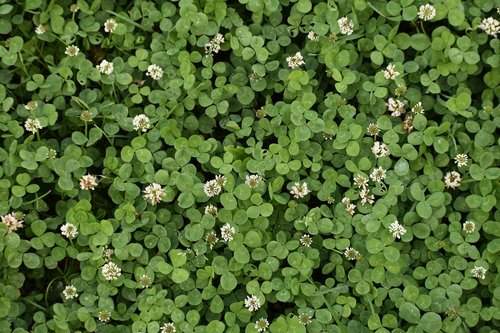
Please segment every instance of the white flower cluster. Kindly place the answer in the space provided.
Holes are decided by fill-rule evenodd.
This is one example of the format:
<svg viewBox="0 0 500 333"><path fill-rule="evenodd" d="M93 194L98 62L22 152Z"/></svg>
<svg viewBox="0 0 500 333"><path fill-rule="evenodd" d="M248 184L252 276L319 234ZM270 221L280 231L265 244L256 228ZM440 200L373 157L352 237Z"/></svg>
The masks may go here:
<svg viewBox="0 0 500 333"><path fill-rule="evenodd" d="M144 193L143 197L147 200L153 205L155 205L161 201L162 197L166 195L166 192L164 188L162 188L160 184L156 183L151 183L153 184L148 185L143 192Z"/></svg>
<svg viewBox="0 0 500 333"><path fill-rule="evenodd" d="M205 44L205 52L207 56L212 56L213 53L218 53L220 49L220 46L225 40L222 34L218 33L217 33L213 39L209 42Z"/></svg>
<svg viewBox="0 0 500 333"><path fill-rule="evenodd" d="M457 154L454 159L458 167L466 166L468 162L468 158L467 154Z"/></svg>
<svg viewBox="0 0 500 333"><path fill-rule="evenodd" d="M151 77L152 79L157 80L161 79L161 76L162 78L164 72L162 68L159 66L155 64L152 64L148 66L146 75Z"/></svg>
<svg viewBox="0 0 500 333"><path fill-rule="evenodd" d="M65 223L67 224L62 225L60 229L62 235L70 239L76 238L78 235L78 230L76 226L70 223Z"/></svg>
<svg viewBox="0 0 500 333"><path fill-rule="evenodd" d="M436 10L434 6L430 4L428 4L420 6L418 13L418 15L421 20L428 21L433 19L436 15Z"/></svg>
<svg viewBox="0 0 500 333"><path fill-rule="evenodd" d="M116 264L112 262L109 262L102 266L102 274L106 280L110 281L117 280L120 275L121 277L121 268L116 265Z"/></svg>
<svg viewBox="0 0 500 333"><path fill-rule="evenodd" d="M111 312L107 310L101 310L98 314L98 320L102 322L108 322L111 318Z"/></svg>
<svg viewBox="0 0 500 333"><path fill-rule="evenodd" d="M414 114L423 114L425 110L424 109L422 106L422 101L421 103L420 101L416 103L411 110Z"/></svg>
<svg viewBox="0 0 500 333"><path fill-rule="evenodd" d="M245 179L245 184L249 186L251 189L256 188L262 179L263 178L259 175L256 174L252 175L247 175Z"/></svg>
<svg viewBox="0 0 500 333"><path fill-rule="evenodd" d="M221 232L221 236L224 242L226 242L226 243L232 240L233 240L233 236L235 233L235 228L230 225L231 224L226 223L226 224L222 226L220 230Z"/></svg>
<svg viewBox="0 0 500 333"><path fill-rule="evenodd" d="M485 279L486 275L487 269L481 266L473 266L475 267L471 269L471 274L475 277L481 279Z"/></svg>
<svg viewBox="0 0 500 333"><path fill-rule="evenodd" d="M100 73L104 74L109 75L113 72L114 68L113 63L106 60L102 60L100 64L96 66Z"/></svg>
<svg viewBox="0 0 500 333"><path fill-rule="evenodd" d="M165 323L160 329L161 329L161 333L175 333L176 331L176 327L174 323L170 322L169 323Z"/></svg>
<svg viewBox="0 0 500 333"><path fill-rule="evenodd" d="M249 297L248 295L244 301L244 305L250 312L257 311L261 306L261 305L260 301L257 296L253 295L250 295Z"/></svg>
<svg viewBox="0 0 500 333"><path fill-rule="evenodd" d="M146 132L149 128L150 130L151 125L149 117L148 118L145 114L142 114L138 115L133 118L133 123L134 129L135 131L139 131Z"/></svg>
<svg viewBox="0 0 500 333"><path fill-rule="evenodd" d="M351 203L350 199L346 197L345 196L342 200L342 202L345 206L346 213L347 211L351 216L355 214L355 205Z"/></svg>
<svg viewBox="0 0 500 333"><path fill-rule="evenodd" d="M451 188L453 189L459 187L461 182L461 174L455 171L451 171L446 174L444 178L445 186L447 188Z"/></svg>
<svg viewBox="0 0 500 333"><path fill-rule="evenodd" d="M492 17L488 17L490 18L485 18L478 27L487 33L487 34L492 36L496 38L498 36L496 35L500 33L500 22Z"/></svg>
<svg viewBox="0 0 500 333"><path fill-rule="evenodd" d="M353 32L353 26L354 28L353 22L346 17L343 17L338 20L338 24L341 34L346 35L351 35Z"/></svg>
<svg viewBox="0 0 500 333"><path fill-rule="evenodd" d="M300 182L295 182L295 184L293 185L291 190L290 193L291 194L297 199L299 198L303 198L311 192L309 188L308 189L308 184L305 182L304 181L301 185Z"/></svg>
<svg viewBox="0 0 500 333"><path fill-rule="evenodd" d="M312 31L310 31L307 36L308 39L312 41L317 42L319 41L319 36L316 32Z"/></svg>
<svg viewBox="0 0 500 333"><path fill-rule="evenodd" d="M70 286L66 286L63 292L63 294L66 300L71 299L78 297L77 289L72 285L68 285Z"/></svg>
<svg viewBox="0 0 500 333"><path fill-rule="evenodd" d="M259 320L255 322L255 329L259 332L265 332L269 326L269 322L268 320L264 318L260 318Z"/></svg>
<svg viewBox="0 0 500 333"><path fill-rule="evenodd" d="M300 66L305 64L303 57L300 52L295 52L297 53L293 56L290 56L286 58L287 63L290 68L294 69Z"/></svg>
<svg viewBox="0 0 500 333"><path fill-rule="evenodd" d="M113 19L107 19L104 24L104 31L109 33L113 33L117 27L117 22Z"/></svg>
<svg viewBox="0 0 500 333"><path fill-rule="evenodd" d="M386 144L377 141L373 143L372 149L372 153L376 156L374 157L378 158L391 155Z"/></svg>
<svg viewBox="0 0 500 333"><path fill-rule="evenodd" d="M367 128L367 133L371 136L377 136L380 132L379 126L378 125L374 123L370 123Z"/></svg>
<svg viewBox="0 0 500 333"><path fill-rule="evenodd" d="M395 70L395 68L394 64L390 63L383 72L384 73L384 77L389 80L393 80L401 74L399 72Z"/></svg>
<svg viewBox="0 0 500 333"><path fill-rule="evenodd" d="M475 222L471 221L467 221L463 223L463 228L464 232L469 234L474 232L475 230Z"/></svg>
<svg viewBox="0 0 500 333"><path fill-rule="evenodd" d="M65 54L71 57L77 56L79 53L80 49L75 45L69 45L71 46L67 46L65 50Z"/></svg>
<svg viewBox="0 0 500 333"><path fill-rule="evenodd" d="M24 125L24 126L26 130L35 134L38 130L43 128L39 120L39 119L34 118L30 118L28 119L27 119Z"/></svg>
<svg viewBox="0 0 500 333"><path fill-rule="evenodd" d="M369 204L373 204L375 198L373 194L370 194L370 190L368 188L364 188L360 191L361 203L362 205Z"/></svg>
<svg viewBox="0 0 500 333"><path fill-rule="evenodd" d="M15 213L10 213L1 217L2 223L6 224L8 229L8 232L13 232L23 227L23 223L24 221Z"/></svg>
<svg viewBox="0 0 500 333"><path fill-rule="evenodd" d="M217 207L211 204L208 204L205 208L204 213L206 214L213 215L211 216L216 217L218 215L218 211Z"/></svg>
<svg viewBox="0 0 500 333"><path fill-rule="evenodd" d="M347 247L344 252L344 256L345 256L347 260L355 260L359 258L360 257L360 253L358 251L351 247Z"/></svg>
<svg viewBox="0 0 500 333"><path fill-rule="evenodd" d="M400 116L400 115L405 113L405 102L397 99L391 98L390 97L387 103L386 101L386 105L388 109L391 113L391 116L396 117Z"/></svg>
<svg viewBox="0 0 500 333"><path fill-rule="evenodd" d="M401 226L397 220L396 221L390 224L389 227L389 232L392 233L393 237L400 239L407 231L402 225Z"/></svg>
<svg viewBox="0 0 500 333"><path fill-rule="evenodd" d="M80 178L80 188L84 190L90 190L88 189L95 190L95 188L98 184L97 181L97 177L93 175L87 174L89 175L85 175Z"/></svg>
<svg viewBox="0 0 500 333"><path fill-rule="evenodd" d="M205 194L209 197L213 197L220 194L222 190L222 187L226 184L227 180L225 176L217 175L214 179L206 182L204 186L204 190Z"/></svg>
<svg viewBox="0 0 500 333"><path fill-rule="evenodd" d="M370 175L370 177L373 181L380 182L384 180L386 176L386 170L384 169L380 166L380 167L373 169Z"/></svg>
<svg viewBox="0 0 500 333"><path fill-rule="evenodd" d="M42 25L38 25L35 30L35 33L38 35L44 34L44 33L48 32L48 28L46 26Z"/></svg>
<svg viewBox="0 0 500 333"><path fill-rule="evenodd" d="M310 247L313 241L312 242L312 237L308 234L304 234L300 239L301 246L302 245L306 247Z"/></svg>

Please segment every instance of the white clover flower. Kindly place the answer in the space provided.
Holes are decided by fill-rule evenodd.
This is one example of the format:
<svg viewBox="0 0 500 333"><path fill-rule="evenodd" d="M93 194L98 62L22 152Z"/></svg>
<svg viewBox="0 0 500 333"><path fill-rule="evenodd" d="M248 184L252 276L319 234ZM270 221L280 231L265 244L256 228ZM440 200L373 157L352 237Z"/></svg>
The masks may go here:
<svg viewBox="0 0 500 333"><path fill-rule="evenodd" d="M216 175L215 178L215 180L220 187L226 186L225 185L227 182L227 178L223 175Z"/></svg>
<svg viewBox="0 0 500 333"><path fill-rule="evenodd" d="M23 227L23 223L24 221L18 217L16 213L11 213L1 217L2 223L6 224L8 229L8 232L14 232Z"/></svg>
<svg viewBox="0 0 500 333"><path fill-rule="evenodd" d="M217 33L215 37L209 42L205 44L205 52L207 56L212 56L212 53L218 53L220 49L220 46L225 40L222 34L218 33Z"/></svg>
<svg viewBox="0 0 500 333"><path fill-rule="evenodd" d="M348 197L344 197L342 200L342 202L345 206L345 208L346 212L350 214L351 216L355 214L355 205L351 203L350 199Z"/></svg>
<svg viewBox="0 0 500 333"><path fill-rule="evenodd" d="M287 63L290 68L294 69L300 66L300 65L304 65L305 63L303 59L303 57L300 52L295 52L297 53L293 56L290 56L286 58Z"/></svg>
<svg viewBox="0 0 500 333"><path fill-rule="evenodd" d="M76 226L70 223L65 223L67 224L62 225L60 229L62 235L70 239L76 238L78 235L78 230Z"/></svg>
<svg viewBox="0 0 500 333"><path fill-rule="evenodd" d="M43 128L39 120L39 119L34 118L30 118L28 119L27 119L24 125L25 129L28 131L33 133L33 134L37 133L38 130Z"/></svg>
<svg viewBox="0 0 500 333"><path fill-rule="evenodd" d="M303 325L305 326L311 323L312 321L312 317L310 315L306 314L300 314L299 317L299 322Z"/></svg>
<svg viewBox="0 0 500 333"><path fill-rule="evenodd" d="M211 250L213 247L219 240L215 232L214 231L210 231L212 232L208 233L205 239L208 244L209 244ZM232 235L231 236L232 238Z"/></svg>
<svg viewBox="0 0 500 333"><path fill-rule="evenodd" d="M370 177L373 181L380 182L384 180L386 176L386 170L381 167L379 167L374 169L370 175Z"/></svg>
<svg viewBox="0 0 500 333"><path fill-rule="evenodd" d="M145 114L141 114L134 117L132 122L134 127L135 132L136 131L140 131L145 132L152 127L151 126L150 120Z"/></svg>
<svg viewBox="0 0 500 333"><path fill-rule="evenodd" d="M102 60L100 64L95 67L103 74L110 75L113 71L114 70L113 63L106 60Z"/></svg>
<svg viewBox="0 0 500 333"><path fill-rule="evenodd" d="M48 32L48 28L46 26L42 25L38 25L35 30L35 33L38 35L44 34L44 33Z"/></svg>
<svg viewBox="0 0 500 333"><path fill-rule="evenodd" d="M80 188L84 190L90 190L88 189L95 190L95 188L98 184L97 181L97 177L93 175L87 174L89 175L85 175L80 178Z"/></svg>
<svg viewBox="0 0 500 333"><path fill-rule="evenodd" d="M99 321L104 322L108 322L110 320L111 316L111 312L106 310L102 310L98 313L98 317Z"/></svg>
<svg viewBox="0 0 500 333"><path fill-rule="evenodd" d="M471 221L467 221L463 223L463 228L464 232L469 234L475 231L475 222Z"/></svg>
<svg viewBox="0 0 500 333"><path fill-rule="evenodd" d="M69 45L71 46L67 46L65 50L65 54L71 57L77 56L78 55L80 50L77 46L73 45Z"/></svg>
<svg viewBox="0 0 500 333"><path fill-rule="evenodd" d="M148 275L144 274L140 277L139 282L141 288L147 288L151 286L152 282L151 278Z"/></svg>
<svg viewBox="0 0 500 333"><path fill-rule="evenodd" d="M117 280L120 275L121 277L121 268L116 265L116 264L112 262L107 262L102 268L102 274L107 281L110 281Z"/></svg>
<svg viewBox="0 0 500 333"><path fill-rule="evenodd" d="M366 188L364 188L360 191L361 203L362 205L369 204L373 204L375 198L373 194L370 194L370 190Z"/></svg>
<svg viewBox="0 0 500 333"><path fill-rule="evenodd" d="M466 166L468 162L468 158L467 154L457 154L454 159L455 159L455 163L456 163L458 167Z"/></svg>
<svg viewBox="0 0 500 333"><path fill-rule="evenodd" d="M153 184L148 185L143 192L144 193L143 198L149 201L152 205L156 205L158 203L162 200L162 197L166 195L166 192L164 188L162 188L160 184L156 183L151 183Z"/></svg>
<svg viewBox="0 0 500 333"><path fill-rule="evenodd" d="M221 232L221 236L224 242L226 242L226 243L232 240L233 240L233 236L235 233L235 228L230 225L231 224L226 223L226 224L222 226L220 230ZM215 238L217 238L216 236Z"/></svg>
<svg viewBox="0 0 500 333"><path fill-rule="evenodd" d="M161 328L161 333L174 333L176 332L176 328L174 323L170 322L169 323L165 323Z"/></svg>
<svg viewBox="0 0 500 333"><path fill-rule="evenodd" d="M152 79L157 80L161 79L161 76L162 78L164 72L162 68L155 64L152 64L148 66L146 75L151 77Z"/></svg>
<svg viewBox="0 0 500 333"><path fill-rule="evenodd" d="M481 279L485 279L486 275L487 269L481 266L474 266L473 270L472 268L471 270L471 274L475 277Z"/></svg>
<svg viewBox="0 0 500 333"><path fill-rule="evenodd" d="M377 141L373 143L372 149L372 153L376 156L374 157L378 158L391 155L386 144L385 143L381 143Z"/></svg>
<svg viewBox="0 0 500 333"><path fill-rule="evenodd" d="M209 197L213 197L221 193L222 189L222 188L218 182L214 179L213 180L207 181L204 186L204 190L205 194Z"/></svg>
<svg viewBox="0 0 500 333"><path fill-rule="evenodd" d="M345 256L347 260L356 260L360 257L360 253L358 251L351 247L347 247L344 252L344 256Z"/></svg>
<svg viewBox="0 0 500 333"><path fill-rule="evenodd" d="M367 128L367 133L371 136L377 136L380 132L379 126L378 125L374 123L370 123Z"/></svg>
<svg viewBox="0 0 500 333"><path fill-rule="evenodd" d="M428 4L420 6L419 10L418 15L421 20L428 21L433 19L436 15L436 10L434 6L430 4Z"/></svg>
<svg viewBox="0 0 500 333"><path fill-rule="evenodd" d="M74 13L76 13L80 8L78 4L72 4L70 7L70 11Z"/></svg>
<svg viewBox="0 0 500 333"><path fill-rule="evenodd" d="M211 204L208 204L205 208L204 212L206 213L204 214L209 214L215 217L218 215L218 211L217 207Z"/></svg>
<svg viewBox="0 0 500 333"><path fill-rule="evenodd" d="M396 99L390 98L389 99L387 103L386 101L386 105L388 109L391 113L391 116L395 117L400 116L400 115L405 113L404 106L405 106L405 102Z"/></svg>
<svg viewBox="0 0 500 333"><path fill-rule="evenodd" d="M389 80L393 80L401 74L399 72L395 70L395 68L394 64L390 63L383 72L384 73L384 77Z"/></svg>
<svg viewBox="0 0 500 333"><path fill-rule="evenodd" d="M396 221L389 225L389 232L392 233L393 237L400 239L407 231L402 225L401 226L397 220Z"/></svg>
<svg viewBox="0 0 500 333"><path fill-rule="evenodd" d="M78 297L77 289L72 285L68 285L70 286L66 286L63 292L63 294L66 300L71 299Z"/></svg>
<svg viewBox="0 0 500 333"><path fill-rule="evenodd" d="M38 103L35 101L29 101L28 103L24 105L24 107L26 110L33 111L37 109L38 107Z"/></svg>
<svg viewBox="0 0 500 333"><path fill-rule="evenodd" d="M106 246L105 245L103 252L103 259L107 262L109 262L111 259L112 254L113 256L114 250L112 249L110 249Z"/></svg>
<svg viewBox="0 0 500 333"><path fill-rule="evenodd" d="M488 34L494 37L497 37L497 34L500 33L500 22L492 17L488 17L490 18L485 18L478 27L484 31Z"/></svg>
<svg viewBox="0 0 500 333"><path fill-rule="evenodd" d="M444 178L445 186L447 188L453 188L453 189L460 186L461 180L461 174L455 171L451 171L446 174Z"/></svg>
<svg viewBox="0 0 500 333"><path fill-rule="evenodd" d="M354 28L353 22L346 17L343 17L338 20L338 24L340 29L340 32L344 35L351 35L353 32L353 26Z"/></svg>
<svg viewBox="0 0 500 333"><path fill-rule="evenodd" d="M313 241L311 236L307 234L304 234L300 239L301 246L302 245L306 247L310 247L311 246Z"/></svg>
<svg viewBox="0 0 500 333"><path fill-rule="evenodd" d="M244 305L250 312L257 311L261 306L261 305L260 301L257 296L253 295L249 295L244 301Z"/></svg>
<svg viewBox="0 0 500 333"><path fill-rule="evenodd" d="M308 39L312 41L317 42L319 41L319 36L316 32L312 31L310 31L307 36Z"/></svg>
<svg viewBox="0 0 500 333"><path fill-rule="evenodd" d="M354 178L354 182L357 186L359 188L364 188L366 187L368 183L368 179L363 176L358 174Z"/></svg>
<svg viewBox="0 0 500 333"><path fill-rule="evenodd" d="M259 332L265 332L269 326L269 324L268 320L264 318L261 318L255 322L255 329Z"/></svg>
<svg viewBox="0 0 500 333"><path fill-rule="evenodd" d="M49 149L47 153L47 158L55 159L57 156L57 151L53 149Z"/></svg>
<svg viewBox="0 0 500 333"><path fill-rule="evenodd" d="M104 24L104 31L109 33L113 33L117 27L117 22L113 19L109 18L111 19L107 19Z"/></svg>
<svg viewBox="0 0 500 333"><path fill-rule="evenodd" d="M418 114L423 114L425 110L424 109L422 106L422 102L419 102L415 104L411 110L413 113Z"/></svg>
<svg viewBox="0 0 500 333"><path fill-rule="evenodd" d="M309 188L308 189L308 184L305 182L304 181L301 185L299 182L295 182L295 184L293 185L291 190L290 193L291 194L297 199L299 198L303 198L311 192Z"/></svg>
<svg viewBox="0 0 500 333"><path fill-rule="evenodd" d="M246 175L245 182L245 184L249 186L251 189L256 188L262 179L263 178L259 175L256 174L252 175Z"/></svg>

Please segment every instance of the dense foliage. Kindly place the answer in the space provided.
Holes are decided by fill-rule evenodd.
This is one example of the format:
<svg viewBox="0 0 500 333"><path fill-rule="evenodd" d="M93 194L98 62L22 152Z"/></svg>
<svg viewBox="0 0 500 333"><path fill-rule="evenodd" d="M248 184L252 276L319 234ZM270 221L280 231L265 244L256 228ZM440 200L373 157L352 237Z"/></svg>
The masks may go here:
<svg viewBox="0 0 500 333"><path fill-rule="evenodd" d="M0 332L151 332L250 332L296 333L349 332L498 332L500 321L500 241L498 128L500 124L500 13L498 0L268 0L140 0L16 1L0 0L0 242Z"/></svg>

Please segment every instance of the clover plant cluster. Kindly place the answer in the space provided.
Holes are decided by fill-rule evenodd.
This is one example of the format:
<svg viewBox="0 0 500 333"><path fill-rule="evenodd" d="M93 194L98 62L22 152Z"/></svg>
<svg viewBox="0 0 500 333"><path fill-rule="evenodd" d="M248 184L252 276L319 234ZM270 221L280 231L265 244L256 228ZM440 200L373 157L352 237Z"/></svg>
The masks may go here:
<svg viewBox="0 0 500 333"><path fill-rule="evenodd" d="M430 333L499 332L500 322L500 185L499 150L500 104L500 2L496 0L63 0L0 1L0 332L199 333L321 333L325 332Z"/></svg>

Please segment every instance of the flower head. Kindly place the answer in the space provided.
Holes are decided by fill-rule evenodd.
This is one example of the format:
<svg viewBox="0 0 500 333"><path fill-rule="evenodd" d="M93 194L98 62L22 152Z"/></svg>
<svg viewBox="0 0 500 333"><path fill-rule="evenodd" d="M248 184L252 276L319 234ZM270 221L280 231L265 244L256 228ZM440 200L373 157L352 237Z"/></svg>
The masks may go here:
<svg viewBox="0 0 500 333"><path fill-rule="evenodd" d="M46 26L42 25L38 25L35 30L35 33L38 35L44 34L44 33L48 32L48 28Z"/></svg>
<svg viewBox="0 0 500 333"><path fill-rule="evenodd" d="M346 35L351 35L353 32L353 26L354 28L353 22L346 17L343 17L338 20L338 24L340 29L341 34Z"/></svg>
<svg viewBox="0 0 500 333"><path fill-rule="evenodd" d="M471 274L475 277L481 279L485 279L486 275L487 269L481 266L474 266L473 270L472 268L471 270Z"/></svg>
<svg viewBox="0 0 500 333"><path fill-rule="evenodd" d="M225 185L227 182L227 178L223 175L216 175L215 178L215 180L220 187L226 186Z"/></svg>
<svg viewBox="0 0 500 333"><path fill-rule="evenodd" d="M247 175L245 179L245 184L249 186L251 189L256 188L262 179L263 178L259 175L256 174L252 175Z"/></svg>
<svg viewBox="0 0 500 333"><path fill-rule="evenodd" d="M259 332L265 332L269 326L269 324L268 320L264 318L261 318L255 322L255 329Z"/></svg>
<svg viewBox="0 0 500 333"><path fill-rule="evenodd" d="M399 72L395 70L395 68L394 64L390 63L383 72L384 73L384 77L389 80L393 80L398 76L401 74Z"/></svg>
<svg viewBox="0 0 500 333"><path fill-rule="evenodd" d="M453 189L460 186L461 180L461 174L455 171L451 171L446 174L444 178L445 186L447 188L453 188Z"/></svg>
<svg viewBox="0 0 500 333"><path fill-rule="evenodd" d="M220 46L225 40L222 34L218 33L217 33L213 39L209 42L205 44L205 52L207 56L212 56L212 53L218 53L220 49Z"/></svg>
<svg viewBox="0 0 500 333"><path fill-rule="evenodd" d="M51 149L48 150L47 154L47 158L54 159L57 157L57 152L56 150L51 148Z"/></svg>
<svg viewBox="0 0 500 333"><path fill-rule="evenodd" d="M134 117L132 122L134 127L135 132L136 131L139 131L146 132L151 126L150 120L145 114L141 114Z"/></svg>
<svg viewBox="0 0 500 333"><path fill-rule="evenodd" d="M205 208L204 212L206 213L204 214L209 214L215 217L218 215L218 211L217 207L211 204L208 204Z"/></svg>
<svg viewBox="0 0 500 333"><path fill-rule="evenodd" d="M67 223L60 227L61 233L62 235L70 239L76 238L78 235L78 230L76 226L70 223Z"/></svg>
<svg viewBox="0 0 500 333"><path fill-rule="evenodd" d="M244 301L244 305L250 312L257 311L261 306L261 305L260 301L257 296L253 295L250 295L249 297L248 295Z"/></svg>
<svg viewBox="0 0 500 333"><path fill-rule="evenodd" d="M319 41L319 36L316 32L312 31L310 31L307 36L308 39L312 41L317 42Z"/></svg>
<svg viewBox="0 0 500 333"><path fill-rule="evenodd" d="M342 202L345 206L345 208L346 212L350 214L351 216L355 214L355 205L351 203L351 201L348 197L344 197L342 200Z"/></svg>
<svg viewBox="0 0 500 333"><path fill-rule="evenodd" d="M430 4L428 4L420 6L419 10L418 15L421 20L427 21L431 20L435 17L436 13L436 10L434 6Z"/></svg>
<svg viewBox="0 0 500 333"><path fill-rule="evenodd" d="M361 203L362 205L369 204L373 204L375 198L373 194L370 194L370 190L366 188L364 188L360 191Z"/></svg>
<svg viewBox="0 0 500 333"><path fill-rule="evenodd" d="M162 68L155 64L152 64L148 66L146 75L151 77L152 79L157 80L161 79L164 73Z"/></svg>
<svg viewBox="0 0 500 333"><path fill-rule="evenodd" d="M107 262L109 262L111 259L112 254L113 256L114 250L112 249L110 249L106 246L105 245L103 252L103 259Z"/></svg>
<svg viewBox="0 0 500 333"><path fill-rule="evenodd" d="M148 275L144 274L140 277L139 282L139 284L141 288L147 288L151 286L152 282L151 278Z"/></svg>
<svg viewBox="0 0 500 333"><path fill-rule="evenodd" d="M312 317L308 314L300 314L299 317L299 321L303 326L310 324L312 321Z"/></svg>
<svg viewBox="0 0 500 333"><path fill-rule="evenodd" d="M35 118L30 118L26 120L25 125L24 125L26 130L33 133L33 134L37 133L38 130L43 128L39 120Z"/></svg>
<svg viewBox="0 0 500 333"><path fill-rule="evenodd" d="M485 18L478 27L484 31L488 34L494 37L497 37L497 34L500 33L500 22L492 17L488 17L490 18Z"/></svg>
<svg viewBox="0 0 500 333"><path fill-rule="evenodd" d="M109 33L113 33L117 27L117 22L113 19L109 18L111 19L107 19L104 24L104 31Z"/></svg>
<svg viewBox="0 0 500 333"><path fill-rule="evenodd" d="M400 116L400 115L405 113L405 108L404 110L405 102L396 99L390 98L389 97L388 103L387 101L386 105L388 109L391 113L391 116L396 117Z"/></svg>
<svg viewBox="0 0 500 333"><path fill-rule="evenodd" d="M468 162L468 158L467 154L457 154L454 159L455 159L455 163L456 163L458 167L466 166Z"/></svg>
<svg viewBox="0 0 500 333"><path fill-rule="evenodd" d="M400 239L407 231L402 225L401 226L397 220L396 221L389 225L389 232L392 233L393 237Z"/></svg>
<svg viewBox="0 0 500 333"><path fill-rule="evenodd" d="M347 247L344 252L344 256L345 256L347 260L356 260L360 257L360 253L358 251L351 247Z"/></svg>
<svg viewBox="0 0 500 333"><path fill-rule="evenodd" d="M98 313L98 317L99 321L104 322L108 322L110 320L111 316L111 312L107 310L102 310Z"/></svg>
<svg viewBox="0 0 500 333"><path fill-rule="evenodd" d="M411 110L414 114L423 114L425 110L424 109L422 106L422 101L421 103L420 101L416 103Z"/></svg>
<svg viewBox="0 0 500 333"><path fill-rule="evenodd" d="M295 183L292 187L291 191L290 192L296 199L301 198L303 198L311 192L309 188L308 189L308 184L305 182L304 181L301 185L299 182L295 182Z"/></svg>
<svg viewBox="0 0 500 333"><path fill-rule="evenodd" d="M73 45L69 45L71 46L67 46L65 50L65 54L71 57L77 56L78 55L80 50L77 46Z"/></svg>
<svg viewBox="0 0 500 333"><path fill-rule="evenodd" d="M374 123L370 123L367 128L367 133L371 136L377 136L380 132L379 126L378 125Z"/></svg>
<svg viewBox="0 0 500 333"><path fill-rule="evenodd" d="M290 56L286 58L287 63L290 68L294 69L300 66L300 65L304 65L305 63L303 59L303 57L300 52L295 52L297 53L293 56Z"/></svg>
<svg viewBox="0 0 500 333"><path fill-rule="evenodd" d="M166 195L165 189L161 187L161 185L157 183L152 183L145 188L143 197L147 200L151 202L152 205L156 205L158 203L162 200L162 197Z"/></svg>
<svg viewBox="0 0 500 333"><path fill-rule="evenodd" d="M219 240L215 232L214 231L210 231L212 232L208 233L205 239L208 244L211 250L213 247ZM234 234L234 231L233 232ZM231 236L232 238L232 235Z"/></svg>
<svg viewBox="0 0 500 333"><path fill-rule="evenodd" d="M97 185L98 185L97 181L97 177L93 175L87 174L89 175L85 175L80 178L80 188L84 190L94 190Z"/></svg>
<svg viewBox="0 0 500 333"><path fill-rule="evenodd" d="M220 230L221 232L221 236L224 242L227 242L233 240L233 236L235 233L235 228L230 225L231 224L226 223L226 224L222 226Z"/></svg>
<svg viewBox="0 0 500 333"><path fill-rule="evenodd" d="M475 231L475 222L471 221L467 221L463 223L463 228L464 232L469 234Z"/></svg>
<svg viewBox="0 0 500 333"><path fill-rule="evenodd" d="M377 141L373 143L372 149L372 153L378 158L391 155L385 143L381 143Z"/></svg>
<svg viewBox="0 0 500 333"><path fill-rule="evenodd" d="M70 11L74 13L76 13L80 8L78 4L72 4L70 7Z"/></svg>
<svg viewBox="0 0 500 333"><path fill-rule="evenodd" d="M366 187L368 183L368 179L363 176L358 174L354 178L354 182L358 188L364 188Z"/></svg>
<svg viewBox="0 0 500 333"><path fill-rule="evenodd" d="M110 281L117 280L120 275L121 277L121 268L116 265L116 264L112 262L109 262L102 266L102 274L106 280Z"/></svg>
<svg viewBox="0 0 500 333"><path fill-rule="evenodd" d="M24 221L17 215L20 215L15 213L11 213L1 217L2 223L6 224L8 229L8 232L13 232L23 227L23 223Z"/></svg>
<svg viewBox="0 0 500 333"><path fill-rule="evenodd" d="M112 73L114 68L112 62L108 62L107 60L102 60L100 64L95 67L100 71L100 73L108 75Z"/></svg>
<svg viewBox="0 0 500 333"><path fill-rule="evenodd" d="M66 286L63 292L63 294L66 300L71 299L78 297L78 294L76 288L72 285L68 285L70 286Z"/></svg>
<svg viewBox="0 0 500 333"><path fill-rule="evenodd" d="M263 118L267 115L266 108L263 106L256 111L256 116L258 119L262 119Z"/></svg>
<svg viewBox="0 0 500 333"><path fill-rule="evenodd" d="M220 184L214 179L213 180L207 181L204 186L204 190L205 194L209 197L213 197L219 194L222 190L222 188Z"/></svg>
<svg viewBox="0 0 500 333"><path fill-rule="evenodd" d="M311 236L307 234L305 234L300 238L300 242L303 246L307 247L310 247L313 241Z"/></svg>
<svg viewBox="0 0 500 333"><path fill-rule="evenodd" d="M386 170L381 167L380 167L373 169L373 170L370 175L370 177L373 181L380 182L384 180L386 176Z"/></svg>
<svg viewBox="0 0 500 333"><path fill-rule="evenodd" d="M176 328L174 323L170 322L169 323L165 323L161 328L161 333L174 333L176 332Z"/></svg>
<svg viewBox="0 0 500 333"><path fill-rule="evenodd" d="M94 117L94 114L91 112L87 110L84 110L80 115L80 119L85 122L92 122Z"/></svg>
<svg viewBox="0 0 500 333"><path fill-rule="evenodd" d="M24 105L24 107L26 110L33 111L37 109L38 107L38 105L37 101L30 101Z"/></svg>

